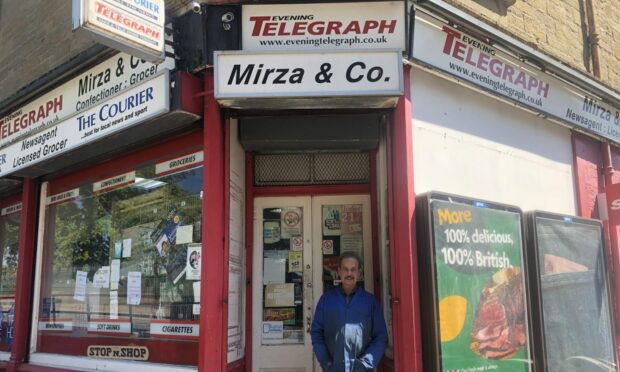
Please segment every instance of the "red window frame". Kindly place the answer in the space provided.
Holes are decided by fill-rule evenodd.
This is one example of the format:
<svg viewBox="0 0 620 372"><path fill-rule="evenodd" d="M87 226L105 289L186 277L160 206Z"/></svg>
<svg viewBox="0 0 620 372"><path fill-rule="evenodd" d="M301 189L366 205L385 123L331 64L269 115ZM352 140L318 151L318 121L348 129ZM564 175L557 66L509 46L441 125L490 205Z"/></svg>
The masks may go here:
<svg viewBox="0 0 620 372"><path fill-rule="evenodd" d="M22 193L17 193L0 200L0 209L22 202ZM2 316L0 321L2 322L1 326L2 326L0 333L0 351L4 352L8 352L11 350L7 350L6 344L7 322L4 316ZM0 250L0 258L3 257L4 252ZM18 261L21 254L18 250ZM13 301L15 304L15 296L13 296ZM0 218L4 218L1 215ZM15 336L13 334L13 339ZM13 345L12 343L11 349ZM21 225L20 228L21 231ZM16 290L17 293L17 287Z"/></svg>
<svg viewBox="0 0 620 372"><path fill-rule="evenodd" d="M201 129L150 145L146 148L122 154L113 159L66 174L49 180L47 195L53 195L76 188L83 184L103 179L107 177L133 170L140 165L151 162L159 162L171 159L203 149L203 134ZM80 337L58 333L50 334L43 332L38 332L36 353L51 353L86 357L88 346L95 345L119 345L146 346L149 350L149 358L147 362L189 365L198 365L199 339L194 340L148 339L137 339L122 337L91 335ZM40 300L43 295L43 285L38 295ZM41 282L47 279L42 273ZM40 312L41 303L35 311ZM38 323L32 326L38 328ZM44 245L43 250L48 249Z"/></svg>

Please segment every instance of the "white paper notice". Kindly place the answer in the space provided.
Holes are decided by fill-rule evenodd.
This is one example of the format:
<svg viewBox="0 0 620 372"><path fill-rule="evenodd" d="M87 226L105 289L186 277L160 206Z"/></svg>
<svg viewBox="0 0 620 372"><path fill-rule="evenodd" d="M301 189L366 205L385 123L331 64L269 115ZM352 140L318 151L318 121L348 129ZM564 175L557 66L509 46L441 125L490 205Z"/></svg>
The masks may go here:
<svg viewBox="0 0 620 372"><path fill-rule="evenodd" d="M115 244L114 258L118 258L121 257L122 251L122 242L120 241L116 241Z"/></svg>
<svg viewBox="0 0 620 372"><path fill-rule="evenodd" d="M110 280L110 266L104 266L100 268L99 268L95 274L94 275L93 284L94 288L109 288Z"/></svg>
<svg viewBox="0 0 620 372"><path fill-rule="evenodd" d="M78 301L85 301L86 291L87 272L77 270L76 276L74 294L74 299Z"/></svg>
<svg viewBox="0 0 620 372"><path fill-rule="evenodd" d="M113 259L111 263L111 271L110 276L111 288L114 289L118 287L118 283L120 278L120 259Z"/></svg>
<svg viewBox="0 0 620 372"><path fill-rule="evenodd" d="M187 249L186 276L186 280L200 280L201 268L201 244L195 245L189 245ZM178 241L178 233L177 235L177 243Z"/></svg>
<svg viewBox="0 0 620 372"><path fill-rule="evenodd" d="M110 319L118 319L118 292L116 291L110 291L110 311L109 309L110 315Z"/></svg>
<svg viewBox="0 0 620 372"><path fill-rule="evenodd" d="M132 243L132 239L130 238L123 240L123 245L122 256L123 258L127 258L131 257Z"/></svg>
<svg viewBox="0 0 620 372"><path fill-rule="evenodd" d="M191 283L193 286L194 302L199 303L200 303L200 281L199 281Z"/></svg>
<svg viewBox="0 0 620 372"><path fill-rule="evenodd" d="M127 305L139 305L141 300L141 272L128 272L127 285Z"/></svg>
<svg viewBox="0 0 620 372"><path fill-rule="evenodd" d="M263 284L275 284L284 283L286 278L286 259L264 258Z"/></svg>
<svg viewBox="0 0 620 372"><path fill-rule="evenodd" d="M283 321L263 321L262 324L262 344L279 344L283 343Z"/></svg>
<svg viewBox="0 0 620 372"><path fill-rule="evenodd" d="M192 307L192 312L195 316L200 314L200 281L197 281L192 283L193 287L194 301L195 302Z"/></svg>
<svg viewBox="0 0 620 372"><path fill-rule="evenodd" d="M183 225L185 226L181 226L177 227L176 244L181 244L192 243L193 241L193 225Z"/></svg>

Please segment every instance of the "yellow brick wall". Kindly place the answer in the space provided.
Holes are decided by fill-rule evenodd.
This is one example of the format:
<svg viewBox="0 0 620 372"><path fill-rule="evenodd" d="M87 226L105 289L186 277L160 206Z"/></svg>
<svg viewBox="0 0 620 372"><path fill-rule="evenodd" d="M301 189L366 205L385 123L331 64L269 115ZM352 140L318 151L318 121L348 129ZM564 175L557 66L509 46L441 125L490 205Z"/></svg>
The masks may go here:
<svg viewBox="0 0 620 372"><path fill-rule="evenodd" d="M588 72L591 63L587 55L585 0L518 0L509 7L504 6L502 0L445 0L451 4L564 63L578 70ZM601 82L620 92L620 0L592 0L594 4L597 30L600 37L600 45L599 49L601 73Z"/></svg>

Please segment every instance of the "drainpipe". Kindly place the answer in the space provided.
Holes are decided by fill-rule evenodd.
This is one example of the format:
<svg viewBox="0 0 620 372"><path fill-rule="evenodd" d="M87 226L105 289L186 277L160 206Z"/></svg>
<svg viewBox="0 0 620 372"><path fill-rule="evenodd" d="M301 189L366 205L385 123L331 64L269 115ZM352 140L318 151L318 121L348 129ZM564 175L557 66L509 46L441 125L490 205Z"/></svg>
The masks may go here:
<svg viewBox="0 0 620 372"><path fill-rule="evenodd" d="M613 300L616 327L617 331L620 323L620 310L619 306L620 294L620 249L618 227L610 224L605 224L608 228L608 234L610 241L610 246L612 263L611 268L611 281L614 285L613 295L614 301ZM586 10L589 48L592 64L592 72L594 76L600 80L599 40L599 36L597 32L594 13L593 0L584 0ZM605 142L602 144L604 173L604 183L606 187L612 185L614 169L612 159L612 154L610 142ZM616 340L618 341L618 334L616 334ZM616 349L616 354L620 351Z"/></svg>
<svg viewBox="0 0 620 372"><path fill-rule="evenodd" d="M590 53L592 61L592 72L595 77L600 79L600 73L599 48L599 36L596 30L596 27L594 11L592 0L585 0L585 4L587 19L588 38L589 48Z"/></svg>

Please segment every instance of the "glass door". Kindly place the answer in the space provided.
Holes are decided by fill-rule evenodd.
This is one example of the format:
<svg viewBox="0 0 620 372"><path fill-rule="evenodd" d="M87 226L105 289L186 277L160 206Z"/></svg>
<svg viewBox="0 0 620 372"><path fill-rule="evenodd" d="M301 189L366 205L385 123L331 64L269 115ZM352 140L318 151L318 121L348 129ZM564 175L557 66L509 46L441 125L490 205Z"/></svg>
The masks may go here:
<svg viewBox="0 0 620 372"><path fill-rule="evenodd" d="M312 346L309 331L313 308L312 279L311 201L310 197L276 197L272 198L256 198L254 202L253 302L252 306L253 320L253 371L270 372L280 371L295 372L312 371L313 367Z"/></svg>
<svg viewBox="0 0 620 372"><path fill-rule="evenodd" d="M253 300L252 370L260 372L301 372L320 371L320 365L314 361L309 330L315 306L322 294L340 283L337 272L339 255L347 251L354 251L363 259L363 270L359 285L373 293L370 200L369 195L339 195L335 196L265 197L254 200Z"/></svg>

